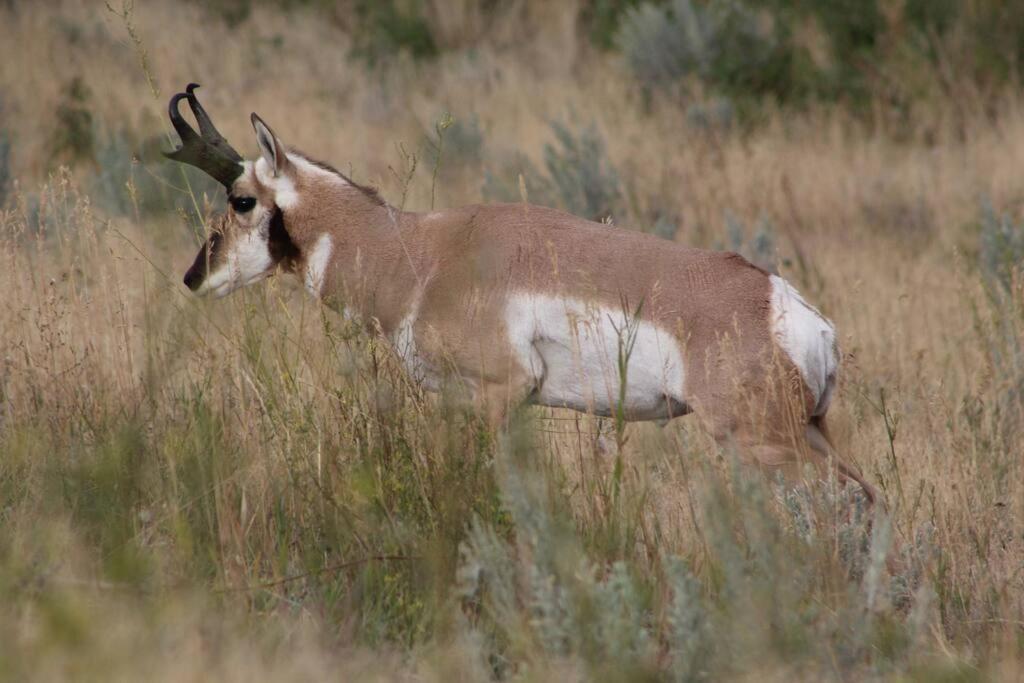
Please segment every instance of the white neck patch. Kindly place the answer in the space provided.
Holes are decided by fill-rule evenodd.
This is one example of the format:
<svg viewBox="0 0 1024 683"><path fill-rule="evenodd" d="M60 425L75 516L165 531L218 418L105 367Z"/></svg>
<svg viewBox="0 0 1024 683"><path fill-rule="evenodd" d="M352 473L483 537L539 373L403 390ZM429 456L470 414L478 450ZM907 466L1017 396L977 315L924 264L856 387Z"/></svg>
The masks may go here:
<svg viewBox="0 0 1024 683"><path fill-rule="evenodd" d="M305 284L307 291L315 297L319 297L323 286L327 267L333 250L332 238L328 233L324 233L318 239L308 256L305 271Z"/></svg>
<svg viewBox="0 0 1024 683"><path fill-rule="evenodd" d="M274 176L265 159L260 158L253 165L253 169L258 182L272 191L274 195L274 203L284 211L293 208L299 204L299 196L291 179L284 175Z"/></svg>

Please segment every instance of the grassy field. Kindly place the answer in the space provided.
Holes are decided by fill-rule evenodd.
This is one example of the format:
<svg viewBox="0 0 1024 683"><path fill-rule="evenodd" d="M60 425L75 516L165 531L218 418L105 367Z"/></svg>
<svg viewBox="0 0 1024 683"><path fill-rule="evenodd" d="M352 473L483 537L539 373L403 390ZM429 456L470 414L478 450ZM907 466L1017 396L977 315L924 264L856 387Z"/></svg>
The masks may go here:
<svg viewBox="0 0 1024 683"><path fill-rule="evenodd" d="M956 69L923 73L921 95L895 111L884 97L787 107L767 97L734 109L696 85L687 96L642 88L619 53L596 49L580 34L575 3L514 2L486 11L474 2L424 3L440 54L428 60L401 55L373 68L356 56L359 32L348 13L242 3L148 2L128 6L72 2L0 4L0 677L6 680L310 680L1017 680L1024 675L1024 101L1013 86L986 93ZM383 343L305 297L298 283L278 278L220 301L197 300L179 283L204 232L203 218L224 202L211 181L158 159L169 148L165 101L191 80L203 83L203 101L226 137L248 157L256 153L248 115L255 110L291 145L327 160L410 210L524 197L696 246L734 249L784 274L836 322L845 364L829 420L839 448L885 495L891 515L875 517L833 483L791 492L741 470L691 421L631 425L618 435L613 422L561 411L524 409L507 432L491 433L471 410L409 385Z"/></svg>

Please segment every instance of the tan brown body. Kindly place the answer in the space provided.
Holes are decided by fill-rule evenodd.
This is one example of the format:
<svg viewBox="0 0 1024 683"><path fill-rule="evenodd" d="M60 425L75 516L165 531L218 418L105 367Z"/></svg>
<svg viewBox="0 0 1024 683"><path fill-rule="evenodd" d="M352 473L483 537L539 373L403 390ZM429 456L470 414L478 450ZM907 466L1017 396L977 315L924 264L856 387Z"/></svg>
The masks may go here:
<svg viewBox="0 0 1024 683"><path fill-rule="evenodd" d="M715 438L747 459L796 479L804 462L823 468L831 461L842 477L857 480L872 499L875 494L852 468L836 460L824 432L824 413L814 414L819 401L773 336L771 275L736 254L690 248L649 235L596 223L553 209L523 204L479 205L421 214L397 211L352 188L336 190L343 201L360 205L358 224L316 217L353 214L339 205L326 212L318 203L295 221L309 229L300 252L309 251L315 235L332 234L332 257L320 280L319 296L353 314L396 343L400 355L408 355L402 345L412 345L420 362L471 389L497 421L510 408L526 400L558 406L558 402L537 401L538 379L521 363L510 343L506 311L509 298L525 292L595 303L600 311L627 311L667 332L680 349L687 375L677 402L666 393L662 418L694 412ZM411 320L411 337L400 338L402 326ZM605 372L618 372L612 358ZM296 270L301 276L305 264L296 263ZM590 412L608 414L588 404Z"/></svg>
<svg viewBox="0 0 1024 683"><path fill-rule="evenodd" d="M231 207L185 279L199 293L224 294L283 269L301 277L310 292L388 338L414 378L434 389L450 381L467 388L499 423L509 408L527 401L609 415L621 408L630 419L670 418L693 411L718 441L751 461L798 479L806 462L859 482L872 500L875 492L851 468L838 460L827 439L824 424L839 361L833 326L783 281L734 254L693 249L648 235L592 222L557 210L524 204L479 205L425 213L402 212L328 166L287 150L255 114L252 118L263 157L226 173Z"/></svg>
<svg viewBox="0 0 1024 683"><path fill-rule="evenodd" d="M751 390L764 379L771 354L769 275L736 254L689 248L648 235L596 223L549 208L520 204L465 207L423 215L406 213L391 226L386 221L376 240L342 236L320 292L325 299L341 302L365 319L379 320L380 330L390 337L416 304L419 309L414 327L416 347L426 354L445 359L459 376L479 384L493 384L511 399L526 397L533 387L519 386L522 371L510 357L504 310L509 296L523 291L597 302L604 308L638 310L640 316L674 335L683 350L689 380L685 389L690 407L711 403L727 372ZM719 360L720 341L729 346L728 357ZM414 257L403 258L403 244Z"/></svg>

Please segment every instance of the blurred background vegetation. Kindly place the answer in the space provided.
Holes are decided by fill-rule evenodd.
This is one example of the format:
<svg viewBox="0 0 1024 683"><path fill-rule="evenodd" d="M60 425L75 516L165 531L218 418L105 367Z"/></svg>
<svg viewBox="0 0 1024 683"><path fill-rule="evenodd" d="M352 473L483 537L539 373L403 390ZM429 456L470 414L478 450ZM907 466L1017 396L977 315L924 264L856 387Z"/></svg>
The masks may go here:
<svg viewBox="0 0 1024 683"><path fill-rule="evenodd" d="M1024 191L1023 4L990 0L421 0L10 1L0 4L0 491L0 677L12 680L307 680L314 677L354 680L1010 680L1024 672ZM282 277L215 303L193 299L179 282L224 192L202 173L164 161L167 97L194 80L219 129L248 157L255 151L247 113L258 110L286 141L379 188L391 203L420 211L481 201L531 201L700 247L734 250L793 281L838 324L845 371L830 421L841 449L885 494L891 515L877 519L836 483L789 492L741 470L690 421L627 427L565 411L523 410L507 433L490 433L471 409L411 387L381 341L319 306Z"/></svg>
<svg viewBox="0 0 1024 683"><path fill-rule="evenodd" d="M319 40L333 40L331 61L341 55L347 68L358 69L388 83L411 61L443 68L453 56L473 62L488 55L545 70L551 42L571 36L555 70L577 72L596 60L630 82L641 113L666 104L684 111L687 126L716 133L768 124L780 113L840 111L896 139L933 139L941 128L963 136L976 113L994 117L1006 96L1018 87L1024 56L1024 9L1016 3L988 0L605 0L567 3L555 10L524 0L351 0L214 0L190 3L189 14L226 35L268 29L249 58L255 66L288 53L303 43L287 26L288 21L315 21L320 25ZM17 114L0 99L0 197L6 192L12 176L22 168L41 178L61 165L98 168L109 191L134 180L142 212L165 208L171 199L151 173L138 177L124 159L154 162L161 142L150 121L113 123L94 89L73 69L62 69L47 86L50 110L31 131L21 131ZM487 198L507 200L518 197L518 174L539 199L594 217L605 217L635 198L616 194L613 168L598 169L601 140L581 112L570 112L573 121L551 120L552 143L544 144L544 174L523 151L507 152L504 168L485 165ZM55 11L53 28L68 49L94 42L121 41L108 21L80 23ZM466 121L457 116L452 152L479 166L484 141L477 113ZM12 136L37 138L42 147L27 149L28 159L10 153ZM586 159L565 159L573 168L560 171L558 154L589 155ZM6 13L33 12L31 5L10 1ZM125 210L124 199L107 190L107 199ZM660 216L634 214L639 221L652 224ZM273 24L258 25L262 15L273 16ZM98 4L92 11L117 15ZM213 189L196 175L200 189ZM113 5L119 13L133 4ZM936 113L954 120L937 122ZM524 45L523 35L538 38Z"/></svg>
<svg viewBox="0 0 1024 683"><path fill-rule="evenodd" d="M742 101L770 99L798 106L809 101L861 104L880 96L898 107L920 98L950 96L956 78L970 79L984 96L994 94L1019 77L1024 60L1024 9L1015 3L992 0L598 0L573 5L574 30L596 51L620 54L644 89L674 91L692 79L711 91ZM240 26L261 3L290 11L314 11L355 37L350 56L375 66L404 52L416 59L434 59L446 52L473 49L503 33L500 24L524 8L525 2L490 0L461 0L451 3L429 0L355 0L346 4L322 0L218 0L203 4L230 26Z"/></svg>

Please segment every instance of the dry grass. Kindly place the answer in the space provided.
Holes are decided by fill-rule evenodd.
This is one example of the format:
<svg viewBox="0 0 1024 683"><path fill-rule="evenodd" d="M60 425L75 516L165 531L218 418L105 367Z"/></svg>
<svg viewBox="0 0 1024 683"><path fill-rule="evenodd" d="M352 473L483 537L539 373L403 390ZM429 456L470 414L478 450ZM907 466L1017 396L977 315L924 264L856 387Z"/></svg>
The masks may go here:
<svg viewBox="0 0 1024 683"><path fill-rule="evenodd" d="M1024 406L1014 389L1024 386L1022 289L995 295L978 270L978 223L982 198L1021 221L1024 115L1019 99L1009 96L994 115L935 107L920 112L921 134L901 138L835 110L773 115L753 130L726 132L689 127L675 105L656 100L647 107L613 58L578 45L565 15L538 2L516 5L508 20L547 27L525 45L500 36L491 47L369 73L348 61L345 33L310 12L280 13L262 8L233 30L192 3L141 3L131 16L161 93L154 99L121 21L97 4L65 2L0 10L0 126L15 140L11 165L19 188L0 219L0 637L0 674L11 678L368 679L665 677L689 642L673 641L671 599L683 586L666 567L681 557L698 583L715 651L691 677L974 679L1020 677L1024 658ZM891 578L873 553L844 551L870 544L864 528L847 524L832 494L789 500L739 478L692 423L630 426L625 450L608 458L596 445L600 422L566 413L533 411L510 437L488 434L473 416L410 387L379 345L279 280L218 302L195 301L178 282L194 253L195 218L175 211L107 213L88 162L58 173L48 149L63 86L75 75L84 79L96 127L137 141L162 133L167 95L190 80L204 83L204 101L226 136L251 153L247 114L255 109L290 143L379 186L393 203L402 195L400 142L422 157L407 200L408 208L429 208L433 156L423 142L444 110L479 125L484 141L475 155L450 147L438 174L438 206L481 201L486 173L514 175L517 151L540 164L553 119L600 130L629 200L619 223L650 221L653 210L680 217L676 240L699 246L722 244L727 210L749 223L762 216L775 225L781 268L838 324L846 357L842 390L829 417L841 450L886 492L899 556ZM465 2L454 24L434 2L430 14L452 41L484 20ZM506 550L513 612L502 611L500 569L483 559L491 533ZM617 604L628 633L653 633L649 646L585 626L611 622ZM616 589L619 562L638 595ZM551 613L557 600L597 611ZM491 583L464 585L473 566ZM865 595L882 591L873 610L864 610ZM158 165L135 167L137 179Z"/></svg>

